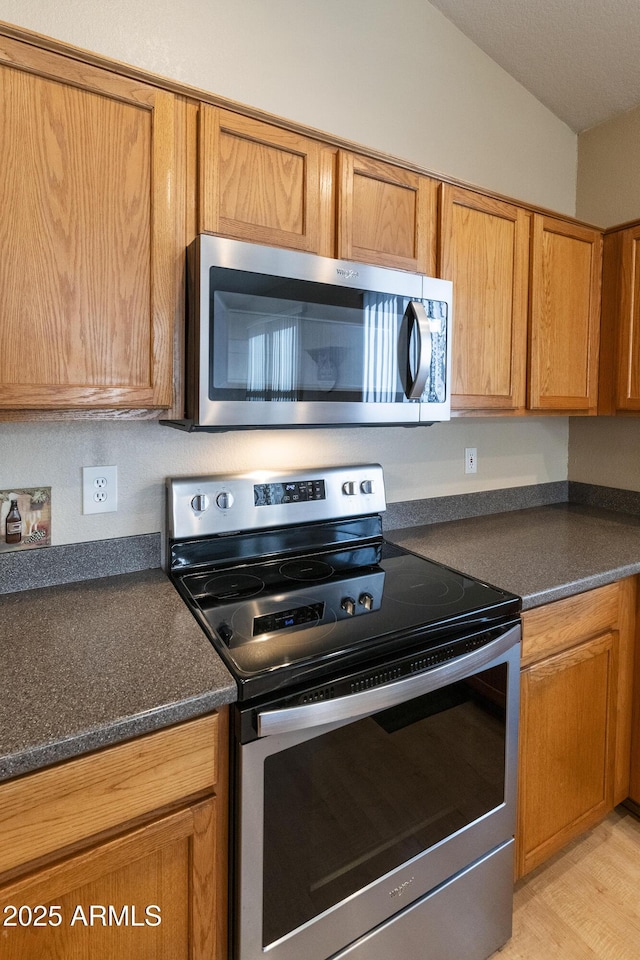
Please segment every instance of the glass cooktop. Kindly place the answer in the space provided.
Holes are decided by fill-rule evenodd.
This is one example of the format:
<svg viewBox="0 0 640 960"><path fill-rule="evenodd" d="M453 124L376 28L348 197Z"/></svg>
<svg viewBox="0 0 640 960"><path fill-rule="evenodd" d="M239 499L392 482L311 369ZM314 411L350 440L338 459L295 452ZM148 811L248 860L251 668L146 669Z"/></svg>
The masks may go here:
<svg viewBox="0 0 640 960"><path fill-rule="evenodd" d="M298 553L240 562L240 556L229 566L199 564L197 569L173 570L174 580L238 682L241 700L313 676L330 675L336 667L365 661L379 655L381 650L394 652L419 644L423 647L474 630L487 628L518 614L521 599L428 559L424 559L380 539L360 544L340 544Z"/></svg>

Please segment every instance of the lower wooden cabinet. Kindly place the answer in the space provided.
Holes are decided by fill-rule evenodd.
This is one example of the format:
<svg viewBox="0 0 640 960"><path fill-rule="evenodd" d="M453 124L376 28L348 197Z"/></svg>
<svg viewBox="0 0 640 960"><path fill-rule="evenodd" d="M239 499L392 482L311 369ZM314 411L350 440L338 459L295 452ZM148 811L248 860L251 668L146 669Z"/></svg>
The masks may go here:
<svg viewBox="0 0 640 960"><path fill-rule="evenodd" d="M31 960L37 956L72 960L112 960L118 956L133 960L222 960L226 955L226 837L227 829L226 762L220 763L221 745L226 734L226 712L221 712L0 785L0 853L4 870L0 875L0 956L5 960Z"/></svg>
<svg viewBox="0 0 640 960"><path fill-rule="evenodd" d="M517 876L526 874L584 830L598 822L629 794L629 780L635 610L635 580L631 578L524 613L521 688L520 752L517 846Z"/></svg>

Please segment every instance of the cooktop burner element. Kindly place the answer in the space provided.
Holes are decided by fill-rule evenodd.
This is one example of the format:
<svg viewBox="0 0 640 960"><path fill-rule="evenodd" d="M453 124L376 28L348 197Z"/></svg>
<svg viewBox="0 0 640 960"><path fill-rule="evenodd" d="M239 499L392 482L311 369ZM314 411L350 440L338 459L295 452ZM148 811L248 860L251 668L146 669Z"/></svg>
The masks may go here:
<svg viewBox="0 0 640 960"><path fill-rule="evenodd" d="M213 599L220 601L251 597L261 592L264 587L263 581L258 577L239 572L230 572L217 574L206 581L204 592Z"/></svg>
<svg viewBox="0 0 640 960"><path fill-rule="evenodd" d="M301 581L319 581L324 580L331 576L334 572L333 567L326 562L310 558L303 558L295 560L288 561L280 566L279 571L286 579Z"/></svg>
<svg viewBox="0 0 640 960"><path fill-rule="evenodd" d="M170 576L238 682L240 700L249 699L317 677L328 676L339 666L365 662L416 645L437 644L461 631L489 629L497 622L518 614L520 599L434 562L384 543L380 511L385 508L381 467L363 466L287 475L271 482L249 476L228 478L204 477L169 481ZM284 499L282 492L291 485L311 483L320 495L302 503Z"/></svg>

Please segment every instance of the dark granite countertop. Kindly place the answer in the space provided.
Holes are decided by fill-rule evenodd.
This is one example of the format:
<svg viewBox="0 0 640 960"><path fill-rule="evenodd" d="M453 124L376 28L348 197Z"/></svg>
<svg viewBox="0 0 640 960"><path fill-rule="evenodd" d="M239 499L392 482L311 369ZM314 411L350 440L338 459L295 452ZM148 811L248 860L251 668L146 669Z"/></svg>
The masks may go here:
<svg viewBox="0 0 640 960"><path fill-rule="evenodd" d="M159 568L88 581L0 595L0 780L8 778L212 711L236 699L236 684L171 583Z"/></svg>
<svg viewBox="0 0 640 960"><path fill-rule="evenodd" d="M521 596L524 610L606 584L640 572L640 517L629 514L573 503L556 503L551 505L385 531L387 540Z"/></svg>

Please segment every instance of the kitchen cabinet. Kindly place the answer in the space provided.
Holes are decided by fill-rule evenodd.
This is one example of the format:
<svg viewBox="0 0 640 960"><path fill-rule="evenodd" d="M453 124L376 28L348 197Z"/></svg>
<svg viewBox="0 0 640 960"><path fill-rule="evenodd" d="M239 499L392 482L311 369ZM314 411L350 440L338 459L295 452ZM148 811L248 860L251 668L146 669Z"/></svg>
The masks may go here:
<svg viewBox="0 0 640 960"><path fill-rule="evenodd" d="M316 140L263 121L254 119L204 103L200 105L198 143L199 210L198 218L199 231L275 246L332 256L334 243L334 181L335 151Z"/></svg>
<svg viewBox="0 0 640 960"><path fill-rule="evenodd" d="M640 250L640 224L636 223L607 233L604 238L601 335L599 414L607 415L620 414L637 415L640 410L640 272L638 268L638 257Z"/></svg>
<svg viewBox="0 0 640 960"><path fill-rule="evenodd" d="M386 162L365 157L346 151L339 151L337 257L347 259L435 275L436 259L436 239L437 181Z"/></svg>
<svg viewBox="0 0 640 960"><path fill-rule="evenodd" d="M6 37L0 37L0 188L2 257L0 261L0 415L7 419L9 410L153 409L170 407L173 399L173 328L180 310L178 259L185 244L184 103L179 97L151 85Z"/></svg>
<svg viewBox="0 0 640 960"><path fill-rule="evenodd" d="M527 311L528 299L529 214L521 207L456 186L443 184L441 188L438 259L438 275L454 281L454 334L452 368L452 409L462 411L472 409L500 412L524 410L526 393Z"/></svg>
<svg viewBox="0 0 640 960"><path fill-rule="evenodd" d="M593 414L597 412L598 367L602 233L597 230L537 213L533 215L530 288L529 369L528 406L532 411Z"/></svg>
<svg viewBox="0 0 640 960"><path fill-rule="evenodd" d="M0 784L0 952L4 960L27 960L39 956L112 960L116 955L141 960L152 956L169 960L222 960L226 955L226 849L227 811L226 750L227 714L225 710Z"/></svg>
<svg viewBox="0 0 640 960"><path fill-rule="evenodd" d="M636 581L630 578L523 613L518 821L516 843L517 876L528 873L580 832L594 825L629 794L632 689L633 677Z"/></svg>

